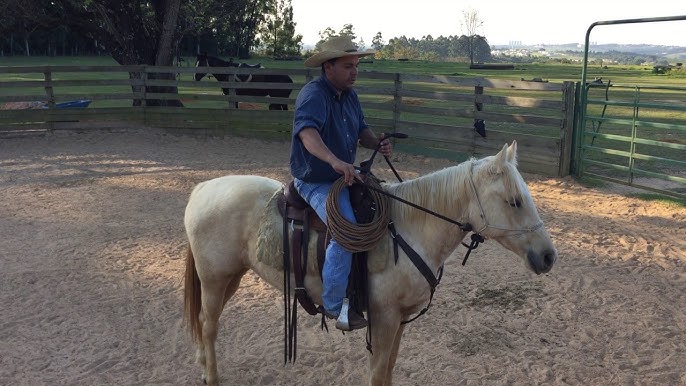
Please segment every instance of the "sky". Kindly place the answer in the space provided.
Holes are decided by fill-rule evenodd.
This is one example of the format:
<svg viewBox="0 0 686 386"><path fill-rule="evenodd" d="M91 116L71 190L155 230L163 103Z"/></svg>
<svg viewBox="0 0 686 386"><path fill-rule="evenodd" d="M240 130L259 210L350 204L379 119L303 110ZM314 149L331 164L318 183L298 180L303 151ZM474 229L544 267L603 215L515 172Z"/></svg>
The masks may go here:
<svg viewBox="0 0 686 386"><path fill-rule="evenodd" d="M374 36L380 31L384 42L394 37L421 38L427 35L434 37L466 34L463 24L465 11L475 10L483 24L477 33L484 36L491 45L506 45L515 40L527 45L544 44L584 43L587 30L592 23L600 21L679 16L686 15L686 0L569 0L565 1L553 0L421 0L417 1L399 0L291 0L296 26L296 33L302 34L304 46L313 46L319 39L319 32L329 27L339 32L345 24L351 24L358 39L362 38L366 46L370 46ZM686 25L686 21L655 22L623 25L604 25L593 27L590 36L590 43L648 44L686 46Z"/></svg>

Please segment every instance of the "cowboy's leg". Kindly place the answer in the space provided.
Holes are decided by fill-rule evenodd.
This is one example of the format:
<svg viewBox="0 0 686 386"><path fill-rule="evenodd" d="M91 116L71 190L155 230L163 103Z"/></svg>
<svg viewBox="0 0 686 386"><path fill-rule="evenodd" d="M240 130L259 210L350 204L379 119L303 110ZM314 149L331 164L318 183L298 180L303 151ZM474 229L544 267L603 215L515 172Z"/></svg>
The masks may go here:
<svg viewBox="0 0 686 386"><path fill-rule="evenodd" d="M346 250L332 238L326 250L326 257L322 271L324 286L322 296L325 310L330 314L335 316L340 313L343 299L346 295L348 279L351 269L352 253ZM307 183L295 179L295 186L299 193L313 208L321 219L326 223L326 207L327 195L331 188L332 183ZM345 186L338 194L338 205L340 214L348 221L355 222L355 218L350 201L349 189Z"/></svg>

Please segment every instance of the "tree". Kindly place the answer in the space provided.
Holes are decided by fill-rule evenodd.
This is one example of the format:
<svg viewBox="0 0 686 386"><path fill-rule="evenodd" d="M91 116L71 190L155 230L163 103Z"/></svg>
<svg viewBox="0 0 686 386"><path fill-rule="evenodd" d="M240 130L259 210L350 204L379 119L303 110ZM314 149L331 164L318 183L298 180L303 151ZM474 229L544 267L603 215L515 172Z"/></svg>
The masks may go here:
<svg viewBox="0 0 686 386"><path fill-rule="evenodd" d="M475 35L471 40L472 54L474 59L478 62L486 62L491 60L491 51L490 46L486 38L479 35Z"/></svg>
<svg viewBox="0 0 686 386"><path fill-rule="evenodd" d="M178 42L177 27L181 0L66 0L62 2L65 21L84 32L89 36L101 43L117 62L122 65L144 64L162 66L169 66L173 64ZM177 93L177 88L173 86L149 86L146 91L150 93ZM184 106L179 100L164 100L148 99L146 105ZM174 80L175 75L167 73L150 73L148 79ZM139 78L141 73L130 73L131 78ZM134 106L142 102L135 100Z"/></svg>
<svg viewBox="0 0 686 386"><path fill-rule="evenodd" d="M419 59L420 53L417 47L418 40L414 39L409 39L404 35L398 38L393 38L389 40L388 44L385 45L378 56L384 59Z"/></svg>
<svg viewBox="0 0 686 386"><path fill-rule="evenodd" d="M356 36L354 32L354 28L352 24L344 24L342 29L339 32L339 36L343 36L351 38L349 39L354 42L356 38Z"/></svg>
<svg viewBox="0 0 686 386"><path fill-rule="evenodd" d="M473 9L469 9L462 12L463 18L462 25L467 37L469 38L469 50L470 64L474 64L475 37L477 36L478 29L483 25L483 21L480 19L477 11Z"/></svg>
<svg viewBox="0 0 686 386"><path fill-rule="evenodd" d="M5 2L0 8L0 32L11 35L10 51L12 51L14 43L13 40L15 32L19 32L23 40L22 48L25 56L30 56L32 51L30 43L32 34L37 31L55 28L60 21L59 13L60 7L51 0L5 0Z"/></svg>
<svg viewBox="0 0 686 386"><path fill-rule="evenodd" d="M263 21L267 5L272 4L274 0L186 0L182 9L180 0L9 0L42 5L49 4L57 8L59 23L97 42L119 63L123 65L144 64L162 66L172 66L177 55L180 36L179 20L186 31L195 28L222 38L217 40L217 46L241 57L247 57L255 42L258 25ZM149 86L147 91L151 93L177 93L176 87ZM150 99L146 102L151 105L167 105L182 106L179 100L154 100ZM174 79L175 74L148 74L149 79ZM130 73L132 79L141 75L137 73ZM198 10L199 16L192 12ZM140 104L140 100L133 103Z"/></svg>
<svg viewBox="0 0 686 386"><path fill-rule="evenodd" d="M283 57L299 55L301 50L302 38L301 34L295 34L295 28L296 24L293 20L293 8L291 4L291 0L279 0L275 7L270 7L270 11L266 18L265 22L260 29L261 46L272 53L273 57Z"/></svg>
<svg viewBox="0 0 686 386"><path fill-rule="evenodd" d="M385 43L383 40L382 33L378 32L372 40L372 48L378 51L382 50L383 46L384 48Z"/></svg>
<svg viewBox="0 0 686 386"><path fill-rule="evenodd" d="M344 36L348 37L359 47L364 47L364 42L361 38L358 42L354 42L357 38L352 24L344 24L341 30L337 34L334 29L328 26L325 30L319 32L320 39L315 46L315 50L320 50L322 43L332 37L339 36ZM379 35L380 33L376 34Z"/></svg>

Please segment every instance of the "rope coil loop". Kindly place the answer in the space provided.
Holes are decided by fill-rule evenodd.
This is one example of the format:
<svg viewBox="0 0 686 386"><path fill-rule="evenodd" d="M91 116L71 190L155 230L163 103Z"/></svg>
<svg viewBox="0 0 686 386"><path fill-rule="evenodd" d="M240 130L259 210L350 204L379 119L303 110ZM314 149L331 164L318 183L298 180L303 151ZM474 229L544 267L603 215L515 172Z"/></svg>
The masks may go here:
<svg viewBox="0 0 686 386"><path fill-rule="evenodd" d="M359 224L347 220L341 214L338 205L338 197L342 189L346 186L344 178L340 177L333 185L328 195L326 204L327 220L328 229L332 236L342 247L351 252L361 252L370 250L386 235L388 222L390 217L389 210L388 198L373 188L368 191L373 198L375 205L374 217L369 223ZM367 175L367 180L364 185L369 185L382 191L379 181L371 175Z"/></svg>

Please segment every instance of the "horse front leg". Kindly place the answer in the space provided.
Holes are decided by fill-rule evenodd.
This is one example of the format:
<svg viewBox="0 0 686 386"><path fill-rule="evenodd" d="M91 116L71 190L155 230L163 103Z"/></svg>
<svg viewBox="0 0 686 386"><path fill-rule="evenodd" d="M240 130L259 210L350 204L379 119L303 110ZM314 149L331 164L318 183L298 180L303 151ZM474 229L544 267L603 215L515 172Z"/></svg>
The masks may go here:
<svg viewBox="0 0 686 386"><path fill-rule="evenodd" d="M371 333L372 335L372 346L373 354L370 355L370 386L387 386L391 385L393 368L395 364L403 328L400 324L400 316L398 312L387 310L377 311L372 315Z"/></svg>
<svg viewBox="0 0 686 386"><path fill-rule="evenodd" d="M386 381L387 379L387 385L392 385L393 371L396 363L397 357L399 351L400 343L404 330L405 326L404 324L400 324L395 336L393 343L392 350L390 354L389 360L387 368Z"/></svg>

